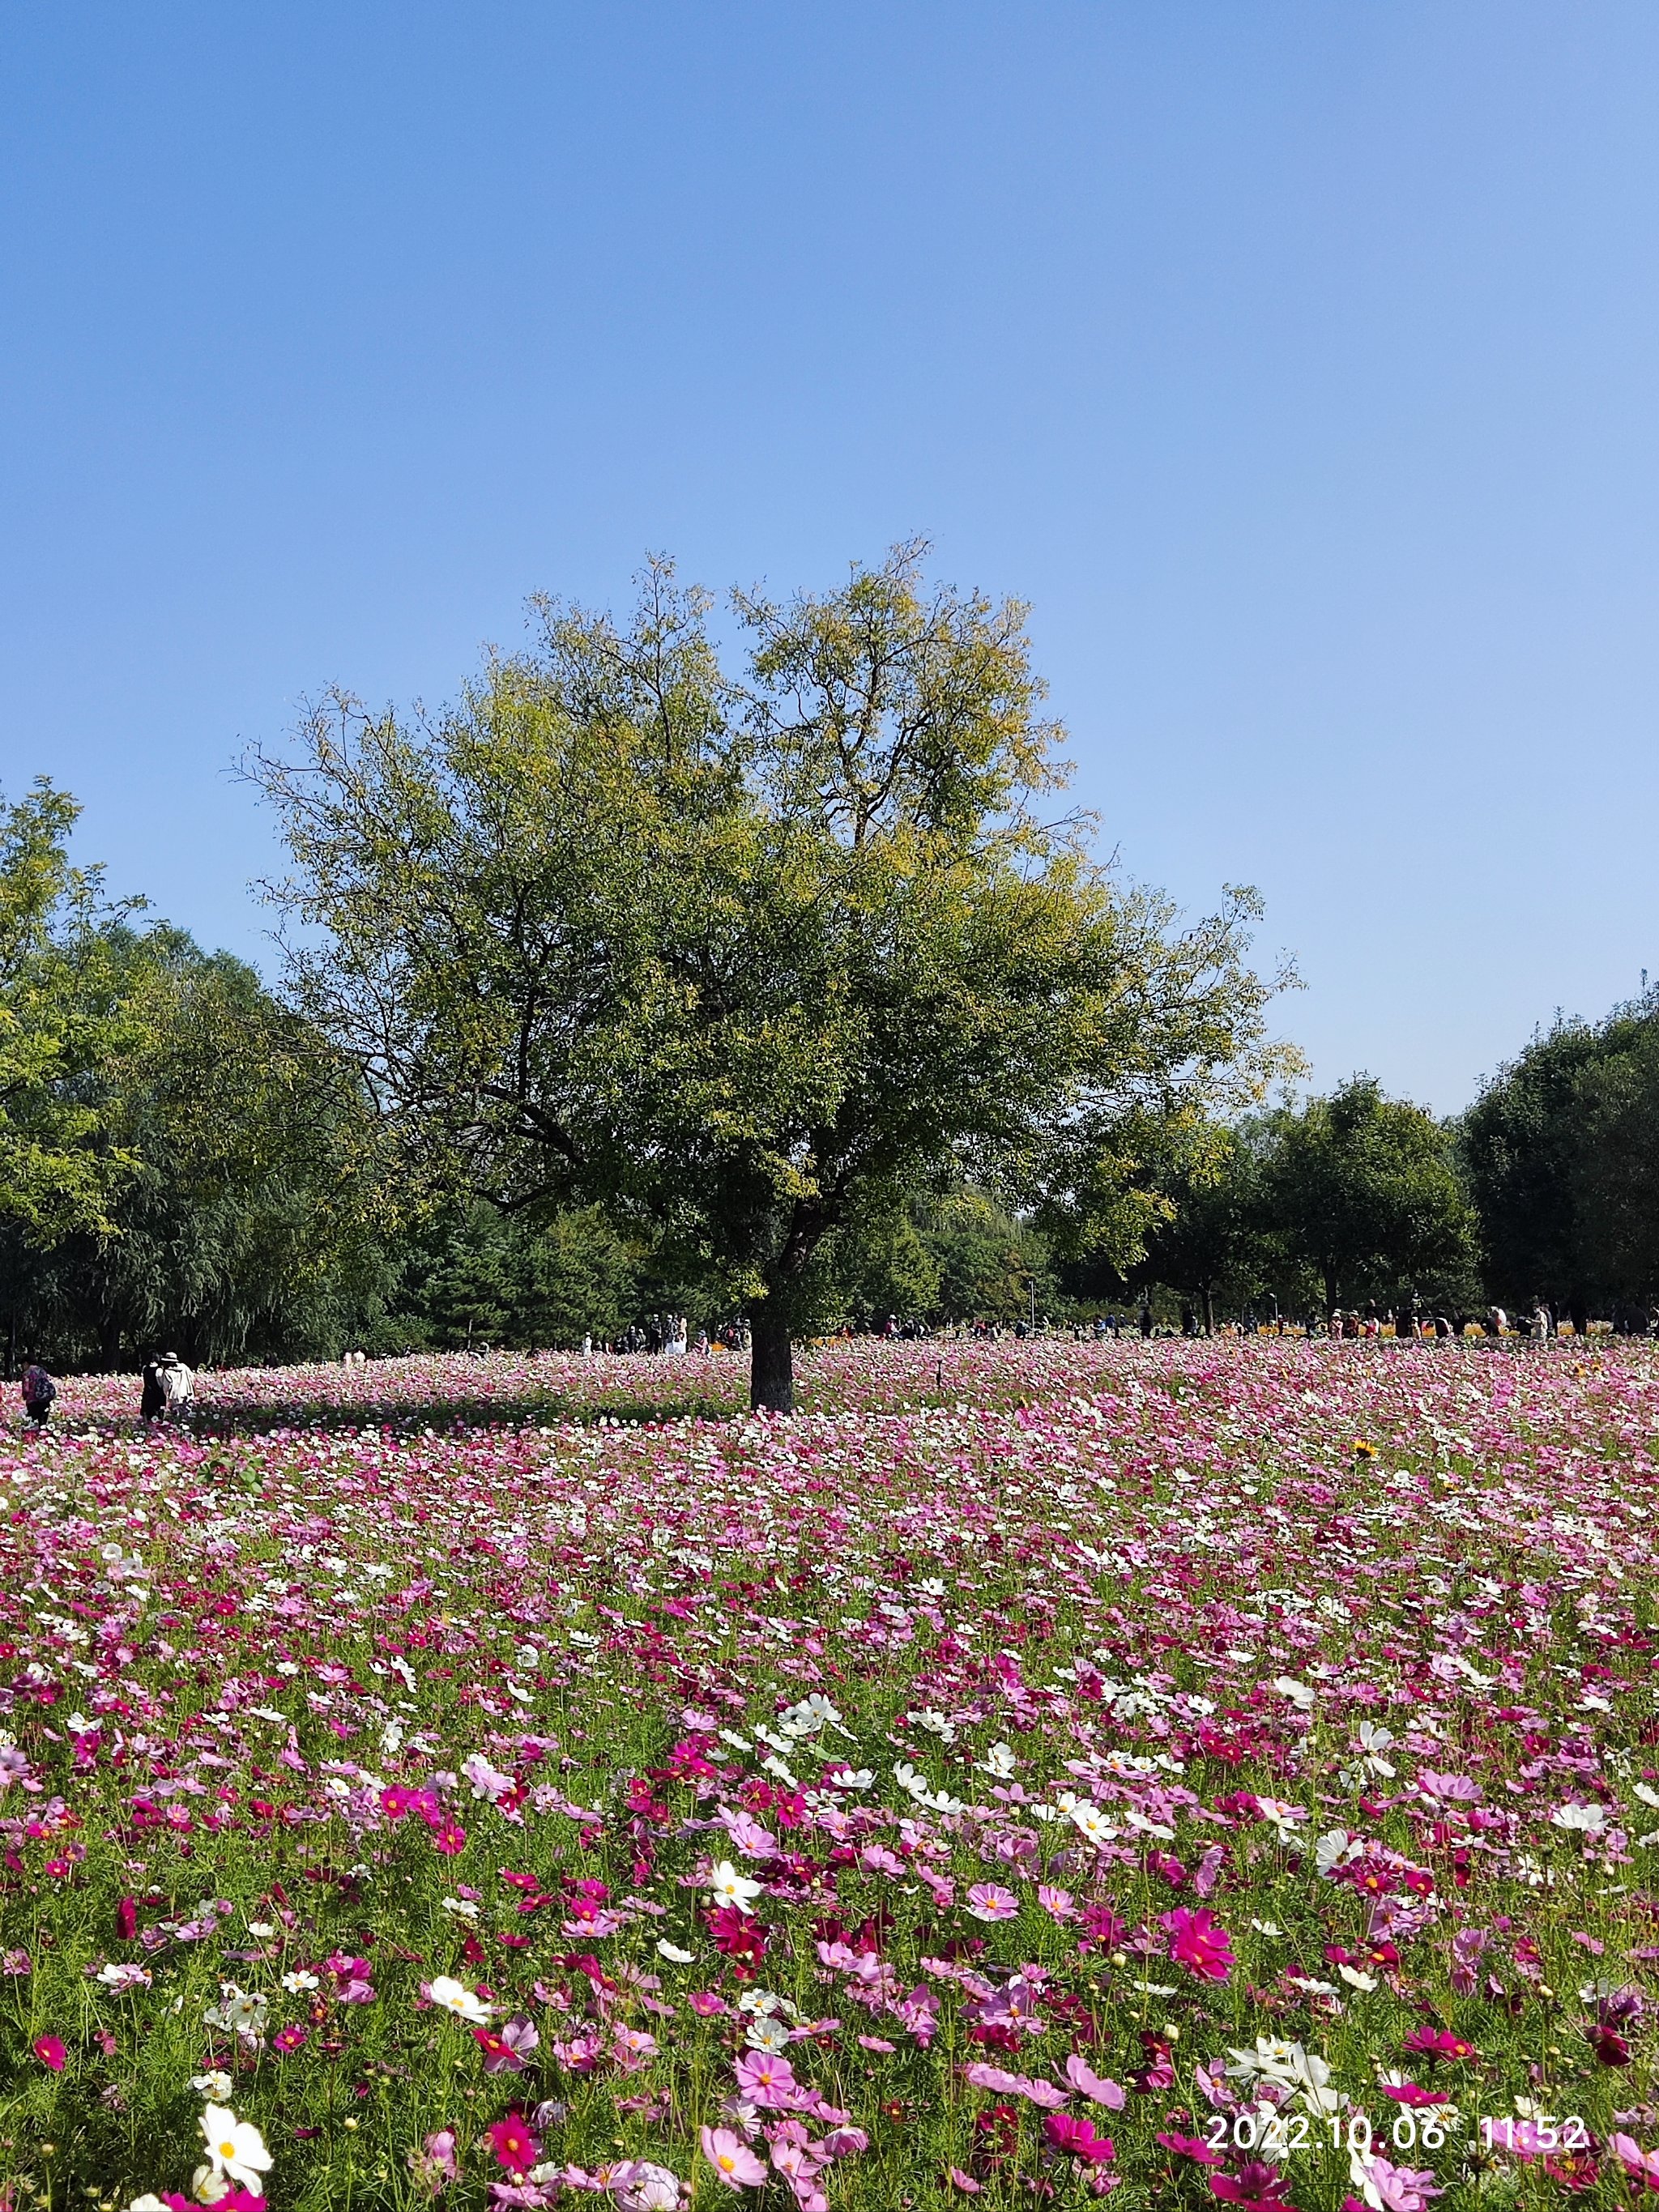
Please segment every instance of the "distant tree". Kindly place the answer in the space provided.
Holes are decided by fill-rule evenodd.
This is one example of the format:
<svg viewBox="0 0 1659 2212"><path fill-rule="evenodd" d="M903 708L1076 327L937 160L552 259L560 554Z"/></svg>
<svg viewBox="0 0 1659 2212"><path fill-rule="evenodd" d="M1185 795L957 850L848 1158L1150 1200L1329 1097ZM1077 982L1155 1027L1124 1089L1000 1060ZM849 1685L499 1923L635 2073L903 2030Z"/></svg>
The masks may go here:
<svg viewBox="0 0 1659 2212"><path fill-rule="evenodd" d="M1213 1125L1185 1133L1159 1184L1170 1210L1167 1220L1151 1236L1145 1267L1146 1275L1197 1301L1206 1334L1214 1331L1218 1299L1241 1305L1250 1301L1272 1277L1279 1257L1263 1204L1263 1130L1259 1123L1239 1127Z"/></svg>
<svg viewBox="0 0 1659 2212"><path fill-rule="evenodd" d="M938 1271L939 1289L930 1317L954 1322L981 1319L1008 1326L1029 1316L1034 1288L1038 1310L1052 1309L1059 1291L1048 1240L1030 1224L1022 1221L982 1192L969 1190L937 1202L918 1206L919 1234Z"/></svg>
<svg viewBox="0 0 1659 2212"><path fill-rule="evenodd" d="M97 1069L82 1075L76 1095L125 1167L98 1219L63 1235L49 1251L16 1236L0 1240L0 1292L59 1356L107 1366L172 1345L198 1362L333 1351L358 1334L389 1277L380 1244L386 1225L376 1158L379 1133L355 1069L266 992L252 969L227 955L206 956L181 932L114 921L97 931L94 960L118 1017Z"/></svg>
<svg viewBox="0 0 1659 2212"><path fill-rule="evenodd" d="M1571 1192L1581 1253L1581 1273L1613 1300L1630 1307L1645 1307L1659 1290L1659 1016L1630 1024L1627 1042L1582 1067L1574 1087L1581 1138L1573 1155Z"/></svg>
<svg viewBox="0 0 1659 2212"><path fill-rule="evenodd" d="M75 1231L106 1227L112 1202L131 1172L133 1158L114 1139L101 1110L108 1063L130 1035L106 933L112 914L103 902L98 871L76 869L69 860L66 841L80 811L75 801L43 779L21 800L0 804L0 1218L27 1247L38 1250Z"/></svg>
<svg viewBox="0 0 1659 2212"><path fill-rule="evenodd" d="M1659 1285L1659 1277L1645 1262L1651 1214L1647 1187L1656 1031L1659 1031L1659 1004L1651 999L1619 1008L1600 1024L1559 1021L1488 1082L1462 1121L1460 1142L1468 1179L1480 1218L1488 1285L1499 1301L1517 1308L1542 1295L1584 1328L1593 1303L1645 1297Z"/></svg>
<svg viewBox="0 0 1659 2212"><path fill-rule="evenodd" d="M1269 1117L1261 1170L1261 1220L1291 1257L1316 1272L1328 1310L1363 1297L1393 1298L1414 1289L1443 1298L1468 1296L1474 1286L1475 1219L1458 1176L1454 1132L1418 1106L1386 1097L1373 1079L1359 1075L1329 1096Z"/></svg>
<svg viewBox="0 0 1659 2212"><path fill-rule="evenodd" d="M250 769L279 808L297 872L287 898L305 928L291 970L298 1004L360 1065L410 1158L511 1208L602 1206L618 1229L706 1273L751 1319L754 1402L793 1405L792 1338L836 1308L836 1243L928 1182L1002 1174L1012 1189L1077 1183L1122 1118L1154 1098L1209 1098L1241 1073L1262 1073L1265 985L1245 965L1248 895L1210 922L1182 929L1162 898L1126 889L1087 856L1083 823L1037 811L1062 775L1017 605L923 588L915 548L823 598L735 599L753 647L741 680L722 674L706 625L707 602L654 568L631 626L544 604L539 651L495 661L435 724L371 714L336 696L309 720L301 763L258 758Z"/></svg>

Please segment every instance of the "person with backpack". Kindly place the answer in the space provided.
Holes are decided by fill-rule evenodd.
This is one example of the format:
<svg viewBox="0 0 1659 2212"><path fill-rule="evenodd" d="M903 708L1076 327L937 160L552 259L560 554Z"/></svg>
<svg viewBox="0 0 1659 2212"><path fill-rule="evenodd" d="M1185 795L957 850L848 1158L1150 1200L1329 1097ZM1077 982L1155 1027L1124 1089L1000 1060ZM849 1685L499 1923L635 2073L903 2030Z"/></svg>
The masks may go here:
<svg viewBox="0 0 1659 2212"><path fill-rule="evenodd" d="M26 1368L21 1382L21 1393L27 1419L36 1428L44 1428L49 1420L52 1406L57 1395L57 1386L45 1367L33 1359Z"/></svg>
<svg viewBox="0 0 1659 2212"><path fill-rule="evenodd" d="M179 1422L187 1419L194 1406L195 1372L173 1352L166 1352L157 1364L157 1376L164 1397L161 1418L168 1422Z"/></svg>

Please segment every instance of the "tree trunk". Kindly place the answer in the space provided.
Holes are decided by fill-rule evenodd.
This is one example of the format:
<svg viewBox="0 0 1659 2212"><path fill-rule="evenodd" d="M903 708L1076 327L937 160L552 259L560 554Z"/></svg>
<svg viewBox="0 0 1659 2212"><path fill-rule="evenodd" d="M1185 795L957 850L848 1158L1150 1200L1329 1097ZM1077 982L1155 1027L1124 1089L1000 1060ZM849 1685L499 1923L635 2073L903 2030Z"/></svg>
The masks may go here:
<svg viewBox="0 0 1659 2212"><path fill-rule="evenodd" d="M794 1409L792 1337L787 1319L768 1301L757 1305L750 1315L751 1347L750 1407L791 1414Z"/></svg>

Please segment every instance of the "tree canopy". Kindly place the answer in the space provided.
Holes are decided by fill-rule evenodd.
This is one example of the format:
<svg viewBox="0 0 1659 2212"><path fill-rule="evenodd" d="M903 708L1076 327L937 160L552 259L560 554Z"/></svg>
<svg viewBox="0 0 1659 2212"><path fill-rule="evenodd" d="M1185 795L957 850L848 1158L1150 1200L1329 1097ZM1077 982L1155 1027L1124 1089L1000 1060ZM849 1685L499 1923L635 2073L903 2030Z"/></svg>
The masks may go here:
<svg viewBox="0 0 1659 2212"><path fill-rule="evenodd" d="M791 1340L825 1310L838 1243L893 1219L916 1188L975 1178L1012 1195L1048 1191L1098 1235L1120 1234L1101 1170L1133 1118L1254 1095L1276 1065L1263 1025L1272 988L1247 965L1248 893L1194 926L1091 859L1085 818L1042 811L1064 782L1058 726L1043 718L1020 605L927 586L915 546L822 597L733 597L747 651L740 674L721 667L705 599L655 565L629 623L541 601L534 648L490 661L447 713L400 718L333 693L307 720L298 759L256 757L249 769L279 809L295 866L282 895L300 924L290 968L298 1005L361 1068L411 1170L530 1212L591 1204L708 1273L751 1318L756 1403L792 1403Z"/></svg>
<svg viewBox="0 0 1659 2212"><path fill-rule="evenodd" d="M102 1076L131 1032L105 925L108 919L98 873L72 866L67 840L80 811L75 801L42 778L22 799L0 803L0 1222L39 1249L77 1230L107 1227L111 1206L134 1165L133 1157L117 1142L100 1109Z"/></svg>

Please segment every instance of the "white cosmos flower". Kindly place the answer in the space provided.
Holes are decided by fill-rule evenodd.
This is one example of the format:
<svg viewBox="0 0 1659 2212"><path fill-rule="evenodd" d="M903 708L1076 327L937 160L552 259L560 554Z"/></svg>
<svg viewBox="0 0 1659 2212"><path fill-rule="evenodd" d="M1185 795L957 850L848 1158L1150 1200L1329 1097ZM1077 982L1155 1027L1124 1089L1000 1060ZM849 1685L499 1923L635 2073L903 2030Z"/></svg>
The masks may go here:
<svg viewBox="0 0 1659 2212"><path fill-rule="evenodd" d="M1255 1801L1258 1812L1262 1820L1273 1828L1280 1843L1289 1844L1296 1839L1297 1826L1309 1819L1306 1811L1297 1805L1258 1796Z"/></svg>
<svg viewBox="0 0 1659 2212"><path fill-rule="evenodd" d="M222 2069L212 2069L191 2078L191 2086L213 2102L222 2103L232 2094L232 2077Z"/></svg>
<svg viewBox="0 0 1659 2212"><path fill-rule="evenodd" d="M1321 1875L1328 1875L1337 1867L1361 1855L1364 1844L1344 1829L1334 1828L1320 1837L1316 1846L1316 1866Z"/></svg>
<svg viewBox="0 0 1659 2212"><path fill-rule="evenodd" d="M1365 1993L1374 1991L1378 1985L1377 1977L1346 1964L1339 1964L1337 1971L1341 1979L1357 1990Z"/></svg>
<svg viewBox="0 0 1659 2212"><path fill-rule="evenodd" d="M1289 1676L1279 1676L1273 1680L1273 1687L1303 1711L1310 1711L1316 1701L1316 1693L1311 1686Z"/></svg>
<svg viewBox="0 0 1659 2212"><path fill-rule="evenodd" d="M281 1986L290 1994L298 1994L319 1987L319 1978L314 1974L301 1969L284 1973L281 1978Z"/></svg>
<svg viewBox="0 0 1659 2212"><path fill-rule="evenodd" d="M1646 1783L1638 1782L1633 1785L1633 1794L1643 1803L1653 1808L1659 1808L1659 1793Z"/></svg>
<svg viewBox="0 0 1659 2212"><path fill-rule="evenodd" d="M133 2200L126 2212L168 2212L163 2200L151 2192L146 2192Z"/></svg>
<svg viewBox="0 0 1659 2212"><path fill-rule="evenodd" d="M730 1905L744 1913L751 1912L753 1899L762 1893L763 1884L741 1875L729 1861L721 1861L714 1867L709 1876L710 1896L715 1905Z"/></svg>
<svg viewBox="0 0 1659 2212"><path fill-rule="evenodd" d="M110 1963L102 1967L96 1978L99 1982L113 1991L119 1992L150 1985L152 1978L149 1971L135 1964L121 1963Z"/></svg>
<svg viewBox="0 0 1659 2212"><path fill-rule="evenodd" d="M908 1762L899 1762L893 1769L894 1775L901 1788L917 1799L925 1802L930 1795L930 1786L926 1777Z"/></svg>
<svg viewBox="0 0 1659 2212"><path fill-rule="evenodd" d="M1567 1803L1553 1808L1549 1816L1553 1824L1567 1832L1593 1834L1601 1832L1606 1827L1607 1817L1605 1809L1601 1805Z"/></svg>
<svg viewBox="0 0 1659 2212"><path fill-rule="evenodd" d="M787 2047L790 2039L789 2031L781 2021L772 2014L757 2016L746 2029L744 2040L749 2048L772 2056L779 2055Z"/></svg>
<svg viewBox="0 0 1659 2212"><path fill-rule="evenodd" d="M249 2122L239 2121L232 2110L217 2103L209 2104L199 2123L207 2145L209 2160L215 2176L239 2184L253 2195L264 2194L262 2175L271 2167L272 2160L258 2128Z"/></svg>
<svg viewBox="0 0 1659 2212"><path fill-rule="evenodd" d="M695 1955L691 1951L682 1948L665 1938L658 1940L655 1947L658 1955L672 1964L682 1965L691 1963Z"/></svg>
<svg viewBox="0 0 1659 2212"><path fill-rule="evenodd" d="M1118 1832L1098 1806L1089 1801L1080 1801L1066 1808L1073 1823L1086 1839L1097 1844L1111 1840Z"/></svg>
<svg viewBox="0 0 1659 2212"><path fill-rule="evenodd" d="M203 2015L206 2022L252 2040L263 2033L270 2000L262 1993L244 1991L233 1983L222 1983L222 2002L218 2006L205 2008Z"/></svg>
<svg viewBox="0 0 1659 2212"><path fill-rule="evenodd" d="M998 1741L990 1747L983 1761L980 1763L979 1770L998 1779L1011 1779L1016 1771L1016 1760L1011 1747L1006 1741Z"/></svg>
<svg viewBox="0 0 1659 2212"><path fill-rule="evenodd" d="M456 1979L448 1976L434 1977L428 1986L428 1994L432 2002L471 2025L486 2025L494 2008Z"/></svg>
<svg viewBox="0 0 1659 2212"><path fill-rule="evenodd" d="M446 1895L441 1899L441 1908L453 1915L476 1923L479 1917L479 1905L474 1901Z"/></svg>

